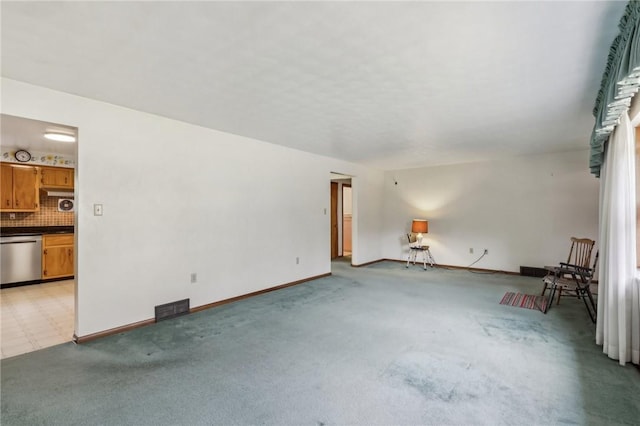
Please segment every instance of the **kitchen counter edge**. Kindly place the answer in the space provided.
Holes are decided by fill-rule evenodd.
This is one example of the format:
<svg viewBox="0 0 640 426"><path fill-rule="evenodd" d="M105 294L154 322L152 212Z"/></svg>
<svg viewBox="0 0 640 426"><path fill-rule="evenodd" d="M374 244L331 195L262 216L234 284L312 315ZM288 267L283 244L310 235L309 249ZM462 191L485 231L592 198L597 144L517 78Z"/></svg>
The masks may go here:
<svg viewBox="0 0 640 426"><path fill-rule="evenodd" d="M55 234L74 233L74 226L42 226L38 227L31 226L27 227L0 227L0 236L9 236L25 234Z"/></svg>

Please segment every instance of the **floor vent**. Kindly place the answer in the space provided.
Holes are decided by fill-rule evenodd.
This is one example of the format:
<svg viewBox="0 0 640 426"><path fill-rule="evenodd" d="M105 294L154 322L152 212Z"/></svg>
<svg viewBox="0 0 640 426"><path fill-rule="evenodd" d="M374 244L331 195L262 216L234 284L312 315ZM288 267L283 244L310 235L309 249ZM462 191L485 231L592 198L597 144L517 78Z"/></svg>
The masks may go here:
<svg viewBox="0 0 640 426"><path fill-rule="evenodd" d="M188 314L190 310L190 299L185 299L161 305L155 306L155 318L156 322Z"/></svg>
<svg viewBox="0 0 640 426"><path fill-rule="evenodd" d="M524 276L537 277L542 277L546 276L548 272L547 270L543 268L533 267L521 266L520 269L520 275Z"/></svg>

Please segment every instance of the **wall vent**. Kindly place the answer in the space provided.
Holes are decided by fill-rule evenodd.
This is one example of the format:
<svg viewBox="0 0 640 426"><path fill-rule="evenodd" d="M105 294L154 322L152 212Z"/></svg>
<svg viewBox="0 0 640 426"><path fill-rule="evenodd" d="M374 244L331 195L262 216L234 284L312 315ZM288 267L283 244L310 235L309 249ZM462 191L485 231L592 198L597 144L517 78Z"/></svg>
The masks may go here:
<svg viewBox="0 0 640 426"><path fill-rule="evenodd" d="M542 277L546 276L549 271L543 268L533 267L521 266L520 269L520 275L524 276L537 277Z"/></svg>
<svg viewBox="0 0 640 426"><path fill-rule="evenodd" d="M155 318L156 322L188 314L190 311L190 299L185 299L177 301L168 303L161 305L155 306Z"/></svg>

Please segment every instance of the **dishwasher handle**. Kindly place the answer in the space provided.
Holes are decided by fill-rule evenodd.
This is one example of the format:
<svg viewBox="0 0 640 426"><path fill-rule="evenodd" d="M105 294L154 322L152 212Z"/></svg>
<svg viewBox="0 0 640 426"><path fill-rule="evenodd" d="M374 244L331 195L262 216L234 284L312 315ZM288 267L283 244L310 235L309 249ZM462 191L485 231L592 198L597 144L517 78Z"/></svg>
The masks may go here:
<svg viewBox="0 0 640 426"><path fill-rule="evenodd" d="M22 240L18 241L4 241L0 242L0 245L8 244L12 244L29 243L36 243L39 241L37 240Z"/></svg>

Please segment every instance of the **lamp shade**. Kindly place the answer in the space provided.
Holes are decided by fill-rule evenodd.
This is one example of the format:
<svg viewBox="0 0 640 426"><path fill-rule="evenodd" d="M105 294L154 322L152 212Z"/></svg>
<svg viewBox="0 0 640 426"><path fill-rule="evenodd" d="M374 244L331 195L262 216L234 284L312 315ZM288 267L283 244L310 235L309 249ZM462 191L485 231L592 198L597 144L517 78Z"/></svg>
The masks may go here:
<svg viewBox="0 0 640 426"><path fill-rule="evenodd" d="M411 231L414 233L428 233L428 221L426 220L418 219L414 219L412 223L412 226Z"/></svg>

